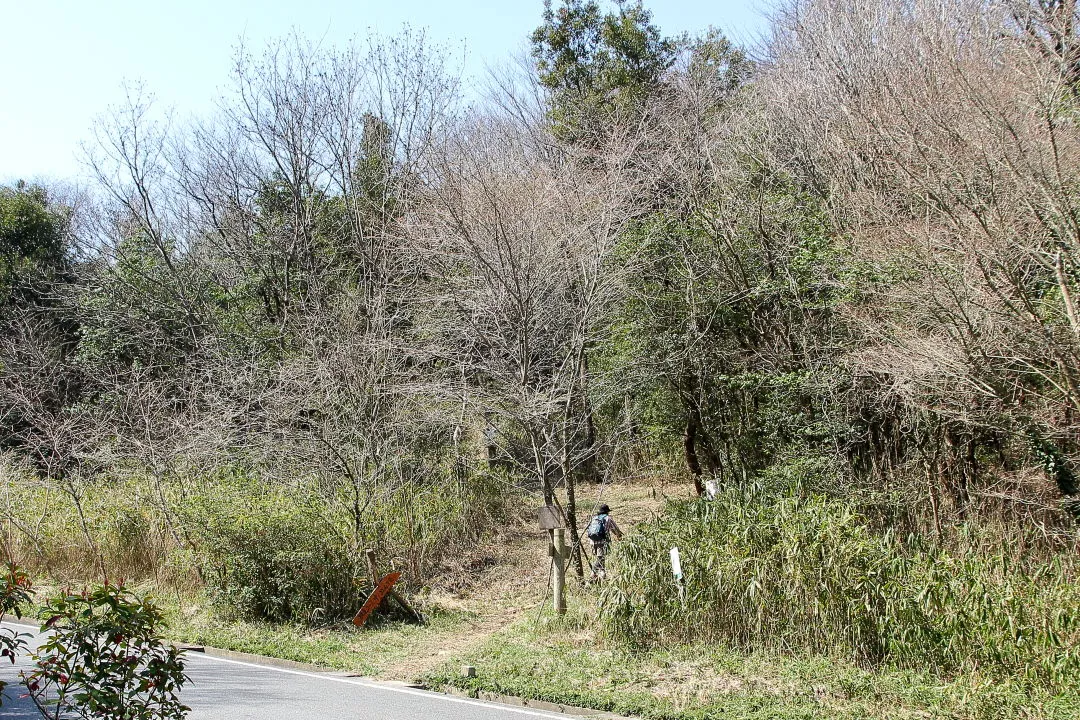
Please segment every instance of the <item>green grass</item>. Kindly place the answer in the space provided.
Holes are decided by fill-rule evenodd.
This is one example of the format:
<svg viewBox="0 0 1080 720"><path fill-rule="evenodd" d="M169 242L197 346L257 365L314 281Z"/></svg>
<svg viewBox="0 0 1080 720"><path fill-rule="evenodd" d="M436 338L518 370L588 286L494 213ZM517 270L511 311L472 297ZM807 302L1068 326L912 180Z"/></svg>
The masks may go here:
<svg viewBox="0 0 1080 720"><path fill-rule="evenodd" d="M764 652L742 653L716 645L682 644L662 650L634 650L600 641L589 631L592 611L578 606L563 619L548 615L522 622L498 634L476 651L453 658L423 679L433 687L453 687L472 692L487 691L662 720L744 719L748 720L942 718L952 720L1019 718L1047 720L1073 720L1080 716L1080 687L1054 694L1016 682L1000 682L973 673L949 678L908 670L866 670L844 660L820 656L796 657ZM463 678L459 672L462 663L476 666L476 678Z"/></svg>
<svg viewBox="0 0 1080 720"><path fill-rule="evenodd" d="M296 625L222 619L206 606L195 604L198 599L178 603L175 598L160 601L166 612L168 624L166 631L171 640L273 657L372 676L380 674L389 666L407 659L423 644L430 644L432 637L460 632L475 619L468 613L431 608L425 608L426 625L394 621L377 622L363 629L357 629L347 622L316 629Z"/></svg>
<svg viewBox="0 0 1080 720"><path fill-rule="evenodd" d="M384 675L387 668L409 660L416 655L445 647L453 638L468 637L474 632L478 619L477 614L455 609L447 609L431 603L419 606L426 622L422 625L375 615L362 630L344 622L317 628L296 624L238 620L221 616L204 594L195 593L184 596L165 591L149 583L130 587L135 593L151 600L163 613L165 624L161 630L165 639L173 642L200 645L299 662L328 669L345 671L372 676ZM59 591L59 586L40 582L35 588L35 599L24 609L22 623L39 624L47 616L43 603L45 599ZM409 681L416 678L401 676Z"/></svg>
<svg viewBox="0 0 1080 720"><path fill-rule="evenodd" d="M1074 548L1053 548L986 523L962 527L949 543L932 543L926 538L896 538L891 531L881 532L851 501L790 490L779 493L760 486L727 489L713 501L670 502L663 517L636 527L627 539L617 544L610 561L612 580L604 586L604 612L600 620L607 634L629 645L656 649L703 641L751 652L843 656L864 665L891 665L946 674L978 673L1008 681L1019 678L1050 688L1074 686L1080 673L1080 568ZM668 552L675 545L681 550L685 594L675 593Z"/></svg>

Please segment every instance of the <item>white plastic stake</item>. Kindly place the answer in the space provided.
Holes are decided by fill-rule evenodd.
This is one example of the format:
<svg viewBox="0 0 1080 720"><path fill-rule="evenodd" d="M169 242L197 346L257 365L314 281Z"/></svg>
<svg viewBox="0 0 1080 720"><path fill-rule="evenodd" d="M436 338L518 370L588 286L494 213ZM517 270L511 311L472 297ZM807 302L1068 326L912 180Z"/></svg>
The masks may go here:
<svg viewBox="0 0 1080 720"><path fill-rule="evenodd" d="M670 549L670 558L672 570L677 586L680 602L685 607L685 595L680 555L677 546Z"/></svg>
<svg viewBox="0 0 1080 720"><path fill-rule="evenodd" d="M680 554L677 546L671 548L670 553L670 560L673 574L676 580L681 582L683 576L681 566Z"/></svg>

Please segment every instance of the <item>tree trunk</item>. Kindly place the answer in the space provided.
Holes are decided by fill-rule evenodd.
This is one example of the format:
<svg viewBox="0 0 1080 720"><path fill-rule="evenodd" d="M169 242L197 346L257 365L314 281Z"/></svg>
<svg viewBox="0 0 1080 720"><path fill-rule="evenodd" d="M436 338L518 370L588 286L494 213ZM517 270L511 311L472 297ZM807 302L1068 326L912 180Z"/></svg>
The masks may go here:
<svg viewBox="0 0 1080 720"><path fill-rule="evenodd" d="M566 483L567 505L566 511L567 521L570 530L571 552L571 558L575 572L580 579L584 577L582 557L576 518L576 485L575 472L572 466L571 449L571 444L573 436L571 423L572 403L568 402L564 408L562 435L562 455L561 460L563 473Z"/></svg>
<svg viewBox="0 0 1080 720"><path fill-rule="evenodd" d="M693 477L695 490L699 498L704 492L704 487L701 477L702 472L697 452L697 441L700 424L699 414L696 408L691 408L688 413L688 417L683 439L685 459L689 470Z"/></svg>
<svg viewBox="0 0 1080 720"><path fill-rule="evenodd" d="M588 353L582 352L579 365L580 371L579 375L582 410L585 422L584 455L581 467L582 478L586 482L595 483L599 481L596 472L595 452L596 438L596 429L591 405L588 395Z"/></svg>

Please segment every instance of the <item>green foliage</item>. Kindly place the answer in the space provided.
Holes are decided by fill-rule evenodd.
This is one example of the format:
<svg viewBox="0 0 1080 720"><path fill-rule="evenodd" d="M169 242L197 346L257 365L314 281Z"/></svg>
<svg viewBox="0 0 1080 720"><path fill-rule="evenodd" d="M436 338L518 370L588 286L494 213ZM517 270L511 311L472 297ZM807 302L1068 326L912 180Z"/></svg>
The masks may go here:
<svg viewBox="0 0 1080 720"><path fill-rule="evenodd" d="M698 427L697 450L707 471L725 478L741 478L761 471L782 455L840 442L848 429L843 419L828 411L844 375L829 359L815 360L819 343L837 333L834 312L846 300L836 279L849 271L850 258L830 229L823 206L783 177L772 176L749 161L739 177L760 200L771 227L763 227L753 220L758 209L740 210L740 198L717 194L688 217L671 212L656 212L633 224L622 236L620 252L636 271L610 343L600 349L599 366L620 368L629 388L637 390L636 410L655 446L678 447L691 418Z"/></svg>
<svg viewBox="0 0 1080 720"><path fill-rule="evenodd" d="M27 477L0 483L0 504L8 515L9 549L36 573L70 581L85 581L94 577L99 559L109 576L152 581L185 590L204 585L223 616L316 624L353 615L370 588L362 550L375 547L381 557L405 572L402 588L418 587L454 563L460 549L503 524L497 519L510 510L518 495L507 493L505 478L495 473L476 472L457 477L448 471L391 489L372 498L362 510L360 527L356 526L350 494L311 481L284 486L249 473L220 474L207 478L185 478L158 489L154 480L140 474L88 483L79 488L83 519L97 547L87 546L73 499Z"/></svg>
<svg viewBox="0 0 1080 720"><path fill-rule="evenodd" d="M348 495L323 496L315 483L286 488L243 475L206 481L179 501L175 509L207 583L207 589L220 611L235 618L316 624L350 617L357 611L371 588L363 550L374 547L383 559L392 559L406 575L399 589L420 584L453 556L463 543L489 533L508 498L496 478L480 474L456 486L439 482L408 484L367 501L358 524Z"/></svg>
<svg viewBox="0 0 1080 720"><path fill-rule="evenodd" d="M1074 684L1052 692L1020 681L994 681L977 672L943 677L924 669L864 668L836 656L805 656L762 651L747 653L720 645L698 641L646 649L613 644L575 626L582 621L588 626L589 603L570 607L571 627L550 615L524 620L492 637L488 642L451 659L424 678L433 687L453 687L474 695L491 692L660 720L708 720L723 718L783 720L894 720L898 718L931 718L937 720L997 720L1001 718L1026 718L1044 720L1072 720L1080 710ZM476 667L476 677L463 678L459 669L463 663Z"/></svg>
<svg viewBox="0 0 1080 720"><path fill-rule="evenodd" d="M22 608L30 602L32 583L28 574L21 568L13 564L9 564L5 572L0 578L0 621L6 614L13 614L18 618L22 618ZM0 657L10 657L9 652L0 653Z"/></svg>
<svg viewBox="0 0 1080 720"><path fill-rule="evenodd" d="M1066 507L1080 520L1080 498L1075 497L1080 493L1080 483L1073 469L1069 460L1057 444L1032 430L1027 434L1033 454L1042 466L1046 475L1054 481L1065 498Z"/></svg>
<svg viewBox="0 0 1080 720"><path fill-rule="evenodd" d="M186 274L183 261L176 257L171 267L159 248L144 234L135 234L121 242L116 252L117 258L108 266L92 266L94 280L76 298L83 321L75 361L89 374L151 368L163 375L171 373L193 349L193 326L200 323L191 316L182 285L186 279L193 286L198 283L194 277L178 277L176 273Z"/></svg>
<svg viewBox="0 0 1080 720"><path fill-rule="evenodd" d="M886 543L869 532L851 510L820 497L781 497L770 503L729 491L712 503L670 504L666 518L619 546L617 580L607 587L605 622L618 636L648 644L699 639L726 642L736 647L797 647L826 652L836 640L842 647L879 660L883 650L878 641L875 617L867 612L876 602L863 581L884 573L890 559ZM685 604L675 591L666 554L671 546L680 547L686 581Z"/></svg>
<svg viewBox="0 0 1080 720"><path fill-rule="evenodd" d="M619 3L616 11L604 13L596 0L565 0L557 10L552 8L551 0L546 0L542 25L535 30L531 37L540 83L552 92L551 119L557 134L561 139L573 142L588 136L620 114L637 111L645 97L658 86L663 75L674 63L678 42L663 37L640 0Z"/></svg>
<svg viewBox="0 0 1080 720"><path fill-rule="evenodd" d="M63 266L65 250L63 236L66 218L51 207L44 188L20 184L13 188L0 186L0 309L11 302L17 292L38 281L55 275Z"/></svg>
<svg viewBox="0 0 1080 720"><path fill-rule="evenodd" d="M48 465L59 471L66 463L62 444L47 436L56 420L79 396L81 379L66 362L78 339L78 319L66 308L65 295L75 287L67 241L69 210L53 203L44 189L20 183L13 188L0 187L0 449L14 449L41 466Z"/></svg>
<svg viewBox="0 0 1080 720"><path fill-rule="evenodd" d="M45 708L47 717L56 719L72 716L98 720L166 720L185 717L189 709L180 703L177 695L185 681L184 662L177 648L163 641L161 636L162 614L154 604L118 586L106 584L80 593L65 594L49 601L42 610L46 618L41 631L50 633L35 655L36 667L26 678L27 685Z"/></svg>
<svg viewBox="0 0 1080 720"><path fill-rule="evenodd" d="M260 487L257 482L240 479L205 485L202 492L189 496L176 510L196 549L208 584L208 590L220 609L239 618L310 622L349 616L357 610L363 594L353 579L360 576L359 555L326 506L309 492L272 487Z"/></svg>
<svg viewBox="0 0 1080 720"><path fill-rule="evenodd" d="M1080 592L1075 583L1077 567L1065 559L1031 562L1000 552L949 553L876 532L850 504L801 490L782 494L757 488L744 491L728 490L712 502L672 503L667 515L621 544L612 559L614 580L605 588L603 622L614 637L646 646L704 640L744 649L796 650L803 653L843 653L864 664L888 662L907 667L934 667L946 672L976 669L1000 677L1021 677L1047 686L1074 681L1080 671ZM685 600L677 592L668 563L668 549L679 546L685 580Z"/></svg>
<svg viewBox="0 0 1080 720"><path fill-rule="evenodd" d="M744 52L714 28L710 27L704 34L688 42L687 49L688 59L686 73L691 82L710 93L709 102L706 108L711 116L720 109L748 79L752 65Z"/></svg>

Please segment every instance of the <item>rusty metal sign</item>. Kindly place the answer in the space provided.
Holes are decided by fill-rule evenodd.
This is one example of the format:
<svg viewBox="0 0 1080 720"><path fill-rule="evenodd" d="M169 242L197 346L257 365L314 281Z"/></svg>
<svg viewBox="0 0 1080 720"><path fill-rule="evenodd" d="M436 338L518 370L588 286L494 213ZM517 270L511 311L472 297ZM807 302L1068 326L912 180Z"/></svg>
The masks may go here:
<svg viewBox="0 0 1080 720"><path fill-rule="evenodd" d="M560 528L564 528L565 524L561 515L556 507L550 505L546 505L538 509L538 517L540 529L545 530L550 530Z"/></svg>
<svg viewBox="0 0 1080 720"><path fill-rule="evenodd" d="M391 591L393 587L400 578L401 573L396 571L388 574L382 578L358 613L353 617L353 624L358 627L362 626L373 612Z"/></svg>

